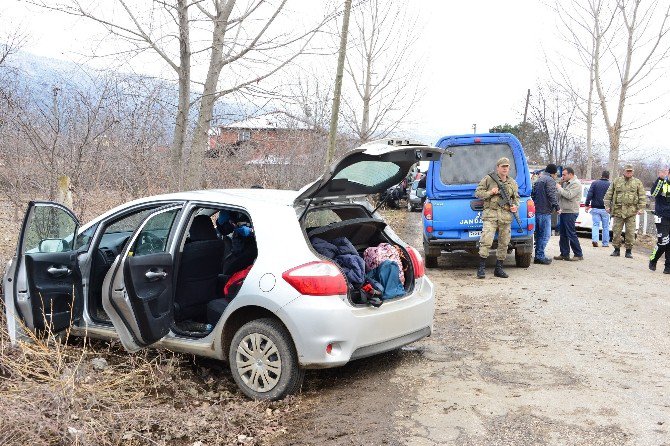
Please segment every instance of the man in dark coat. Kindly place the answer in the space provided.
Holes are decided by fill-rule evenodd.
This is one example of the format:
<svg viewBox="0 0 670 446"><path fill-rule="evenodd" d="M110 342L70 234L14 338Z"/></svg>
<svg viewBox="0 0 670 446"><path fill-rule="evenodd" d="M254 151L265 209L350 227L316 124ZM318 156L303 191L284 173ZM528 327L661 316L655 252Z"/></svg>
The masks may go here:
<svg viewBox="0 0 670 446"><path fill-rule="evenodd" d="M609 176L611 176L608 170L603 171L600 179L593 182L589 189L585 203L585 208L586 212L590 212L592 217L592 243L593 247L598 247L600 226L602 226L602 246L605 247L609 246L609 225L610 217L605 208L604 198L610 186Z"/></svg>
<svg viewBox="0 0 670 446"><path fill-rule="evenodd" d="M667 167L659 170L658 177L651 189L651 194L655 199L655 220L657 232L657 245L652 253L649 263L649 269L655 271L657 262L665 252L665 267L663 273L670 274L670 187L669 170Z"/></svg>
<svg viewBox="0 0 670 446"><path fill-rule="evenodd" d="M548 265L553 261L545 256L545 250L551 235L551 219L552 211L560 211L556 182L557 166L554 164L548 164L543 172L536 180L534 184L531 196L535 204L536 213L535 216L536 221L535 242L535 254L534 263Z"/></svg>

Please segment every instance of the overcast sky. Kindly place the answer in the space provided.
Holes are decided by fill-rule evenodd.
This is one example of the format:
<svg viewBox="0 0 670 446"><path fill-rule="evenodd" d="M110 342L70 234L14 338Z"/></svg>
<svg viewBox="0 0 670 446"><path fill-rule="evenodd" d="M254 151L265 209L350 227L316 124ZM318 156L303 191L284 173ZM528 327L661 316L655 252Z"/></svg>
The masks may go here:
<svg viewBox="0 0 670 446"><path fill-rule="evenodd" d="M539 0L474 0L470 2L435 0L411 0L407 2L418 15L421 28L416 52L422 55L424 94L410 116L407 131L433 143L442 135L472 132L475 123L479 132L485 131L492 126L505 123L515 124L521 121L527 88L534 94L538 81L549 78L546 58L556 59L558 53L566 51L557 34L554 14ZM1 21L20 25L32 36L25 50L36 54L56 58L81 60L79 54L95 32L91 26L56 13L36 9L19 0L0 0ZM634 156L639 157L661 151L670 156L670 144L665 133L670 127L670 117L666 116L641 130L631 134L625 144L638 149ZM667 92L670 87L670 76L665 76L653 87L652 96L660 96L666 100L642 107L630 107L625 115L632 121L641 122L669 108ZM316 0L289 0L297 9L313 7ZM603 131L602 116L596 118L598 143L606 143Z"/></svg>

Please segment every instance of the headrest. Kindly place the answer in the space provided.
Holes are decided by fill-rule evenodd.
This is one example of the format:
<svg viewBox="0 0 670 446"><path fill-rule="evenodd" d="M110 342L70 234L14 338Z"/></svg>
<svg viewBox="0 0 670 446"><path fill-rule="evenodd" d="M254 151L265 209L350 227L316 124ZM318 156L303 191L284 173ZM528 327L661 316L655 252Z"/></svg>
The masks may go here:
<svg viewBox="0 0 670 446"><path fill-rule="evenodd" d="M217 238L216 232L209 216L205 215L197 215L194 219L189 230L190 241L216 240Z"/></svg>

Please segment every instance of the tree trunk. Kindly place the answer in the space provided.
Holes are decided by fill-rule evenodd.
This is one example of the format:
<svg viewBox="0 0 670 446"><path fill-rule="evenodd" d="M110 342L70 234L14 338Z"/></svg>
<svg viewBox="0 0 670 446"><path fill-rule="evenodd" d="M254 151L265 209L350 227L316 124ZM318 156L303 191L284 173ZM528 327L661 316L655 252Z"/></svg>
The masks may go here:
<svg viewBox="0 0 670 446"><path fill-rule="evenodd" d="M213 110L217 97L217 86L221 71L224 65L223 56L223 50L224 40L229 18L235 4L235 0L228 0L222 7L218 3L217 15L214 19L214 26L210 62L200 104L197 122L190 149L188 165L188 172L185 183L189 189L198 189L204 187L203 167L204 155L208 145L210 124L213 114Z"/></svg>
<svg viewBox="0 0 670 446"><path fill-rule="evenodd" d="M327 170L333 159L335 150L337 131L338 119L340 104L343 74L347 43L349 22L352 0L345 0L344 11L340 44L337 70L335 82L335 86L331 116L328 146L325 162L325 167Z"/></svg>
<svg viewBox="0 0 670 446"><path fill-rule="evenodd" d="M587 155L586 178L589 179L593 178L592 174L593 164L592 141L593 111L592 112L593 102L594 76L594 63L592 58L589 75L590 77L586 118L586 141Z"/></svg>
<svg viewBox="0 0 670 446"><path fill-rule="evenodd" d="M172 186L173 190L177 190L181 189L183 177L182 163L188 129L188 125L190 106L190 85L191 81L190 76L191 58L188 16L187 0L177 0L177 4L180 38L179 37L180 49L180 64L178 69L179 89L178 107L175 122L175 127L173 141L171 148Z"/></svg>

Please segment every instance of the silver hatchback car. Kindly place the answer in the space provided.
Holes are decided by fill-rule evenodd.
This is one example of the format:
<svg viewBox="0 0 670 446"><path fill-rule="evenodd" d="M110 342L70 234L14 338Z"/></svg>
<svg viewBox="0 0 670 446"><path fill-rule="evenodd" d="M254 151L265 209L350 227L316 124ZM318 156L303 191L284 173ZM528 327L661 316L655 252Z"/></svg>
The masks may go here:
<svg viewBox="0 0 670 446"><path fill-rule="evenodd" d="M247 396L257 399L277 399L300 390L305 369L341 366L352 360L399 348L431 334L434 311L434 290L418 251L400 240L365 198L401 181L415 162L440 158L440 149L402 140L379 140L353 150L332 166L328 173L298 192L260 189L206 190L148 197L118 207L80 227L72 211L52 202L31 202L26 213L15 256L9 263L4 277L5 303L9 332L13 342L26 338L26 330L56 333L70 328L70 334L108 339L117 338L130 353L151 346L228 361L233 378ZM384 243L396 248L405 282L396 297L369 302L367 292L351 280L345 263L317 251L313 244L315 239L329 241L346 239L361 257L366 249Z"/></svg>

